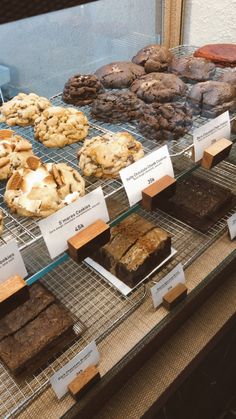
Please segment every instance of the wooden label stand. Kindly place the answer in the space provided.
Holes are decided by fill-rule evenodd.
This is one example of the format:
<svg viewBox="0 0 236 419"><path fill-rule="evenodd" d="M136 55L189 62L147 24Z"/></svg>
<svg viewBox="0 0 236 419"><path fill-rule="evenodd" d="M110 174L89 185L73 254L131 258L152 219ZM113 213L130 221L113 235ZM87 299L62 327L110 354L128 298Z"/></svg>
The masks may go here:
<svg viewBox="0 0 236 419"><path fill-rule="evenodd" d="M143 208L149 211L151 211L155 209L162 200L164 200L168 199L172 196L174 195L176 188L176 180L170 176L166 175L149 186L142 191L142 204Z"/></svg>
<svg viewBox="0 0 236 419"><path fill-rule="evenodd" d="M229 155L231 148L233 144L232 142L224 138L222 138L207 148L205 149L202 160L201 161L201 166L206 169L210 169L216 165L221 161L225 159Z"/></svg>
<svg viewBox="0 0 236 419"><path fill-rule="evenodd" d="M29 291L28 287L26 283L22 277L18 275L10 276L6 281L0 283L0 318L4 317L5 315L19 306L29 299Z"/></svg>
<svg viewBox="0 0 236 419"><path fill-rule="evenodd" d="M83 260L94 252L100 247L106 244L110 239L110 227L103 221L99 219L95 222L83 230L72 237L67 241L68 245L68 251L71 258L77 262L79 262Z"/></svg>
<svg viewBox="0 0 236 419"><path fill-rule="evenodd" d="M169 311L174 307L187 296L187 288L183 283L179 283L166 294L163 297L163 306Z"/></svg>
<svg viewBox="0 0 236 419"><path fill-rule="evenodd" d="M97 368L94 366L89 366L82 372L68 385L68 389L73 398L77 400L79 400L93 385L99 381L101 377L99 372Z"/></svg>

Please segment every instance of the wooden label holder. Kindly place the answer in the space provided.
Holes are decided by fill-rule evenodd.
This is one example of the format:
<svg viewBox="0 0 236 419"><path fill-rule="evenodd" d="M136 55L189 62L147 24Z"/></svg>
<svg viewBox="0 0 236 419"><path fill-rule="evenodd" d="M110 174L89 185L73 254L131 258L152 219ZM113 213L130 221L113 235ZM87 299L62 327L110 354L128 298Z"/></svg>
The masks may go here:
<svg viewBox="0 0 236 419"><path fill-rule="evenodd" d="M5 315L19 306L29 299L29 290L27 285L25 281L20 275L14 275L10 277L5 281L0 284L0 318L4 317Z"/></svg>
<svg viewBox="0 0 236 419"><path fill-rule="evenodd" d="M185 284L181 283L179 283L173 288L163 296L163 301L162 303L165 308L170 311L173 307L174 307L187 296L187 288Z"/></svg>
<svg viewBox="0 0 236 419"><path fill-rule="evenodd" d="M170 197L174 195L176 188L176 179L168 175L166 175L161 178L155 182L153 183L142 191L142 207L148 211L151 211L157 208L158 204L163 200L169 199Z"/></svg>
<svg viewBox="0 0 236 419"><path fill-rule="evenodd" d="M99 219L93 223L83 230L72 237L67 241L68 245L68 252L71 258L77 262L80 262L97 250L100 247L106 244L110 239L110 229L109 225L104 222L103 220Z"/></svg>
<svg viewBox="0 0 236 419"><path fill-rule="evenodd" d="M201 161L201 166L206 169L210 169L226 158L229 154L232 146L233 144L230 140L223 138L222 138L207 148L205 149L202 160Z"/></svg>
<svg viewBox="0 0 236 419"><path fill-rule="evenodd" d="M73 398L77 400L80 400L83 395L87 393L93 385L97 383L101 378L100 374L96 366L93 365L88 367L83 371L68 385L68 389Z"/></svg>

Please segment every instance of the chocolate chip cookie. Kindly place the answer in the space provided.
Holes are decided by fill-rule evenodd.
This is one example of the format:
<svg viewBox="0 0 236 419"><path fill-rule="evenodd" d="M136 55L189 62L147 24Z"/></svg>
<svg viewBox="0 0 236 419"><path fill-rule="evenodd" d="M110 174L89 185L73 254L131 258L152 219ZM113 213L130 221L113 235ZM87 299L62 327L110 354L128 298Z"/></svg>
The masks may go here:
<svg viewBox="0 0 236 419"><path fill-rule="evenodd" d="M146 46L139 51L137 53L132 59L133 63L143 66L146 72L146 73L155 72L161 72L166 71L173 57L173 55L165 46L156 44L152 44Z"/></svg>
<svg viewBox="0 0 236 419"><path fill-rule="evenodd" d="M111 92L100 94L92 105L91 112L92 116L96 119L102 120L106 122L112 122L112 123L129 121L135 119L137 119L140 113L143 103L133 92L127 91L122 92L118 91L119 92L109 93Z"/></svg>
<svg viewBox="0 0 236 419"><path fill-rule="evenodd" d="M102 85L96 76L92 74L76 74L67 81L64 87L63 95L62 97L64 102L75 105L80 106L84 106L89 104L93 102L93 101L97 96L100 93L104 90Z"/></svg>
<svg viewBox="0 0 236 419"><path fill-rule="evenodd" d="M135 79L145 74L144 68L131 62L127 61L118 61L105 65L100 68L96 70L95 74L105 88L116 89L128 88L132 83Z"/></svg>

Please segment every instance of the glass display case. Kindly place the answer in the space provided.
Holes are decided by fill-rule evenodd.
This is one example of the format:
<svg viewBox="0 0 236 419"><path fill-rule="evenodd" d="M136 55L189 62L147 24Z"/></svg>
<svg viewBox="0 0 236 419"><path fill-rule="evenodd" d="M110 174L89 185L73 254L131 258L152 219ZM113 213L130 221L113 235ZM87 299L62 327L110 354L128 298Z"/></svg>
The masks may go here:
<svg viewBox="0 0 236 419"><path fill-rule="evenodd" d="M102 378L98 391L104 392L114 378L152 337L160 334L171 324L178 326L178 313L182 311L188 313L194 308L194 299L199 293L204 293L209 283L213 283L216 275L236 257L235 241L231 241L227 235L227 219L236 212L235 205L228 211L204 233L160 209L150 212L146 211L140 203L130 206L121 178L111 179L86 177L86 195L101 186L106 202L110 219L110 228L117 225L132 213L136 213L169 233L176 253L164 266L146 276L145 280L125 295L105 279L103 274L94 270L86 261L75 263L66 251L55 258L51 258L40 229L37 218L21 217L11 212L4 201L6 182L0 181L0 204L4 217L4 228L0 241L0 247L16 239L28 273L26 281L29 286L38 281L54 294L56 298L79 320L73 326L78 338L62 351L55 350L55 355L35 373L20 381L12 376L4 366L0 363L0 417L12 417L25 411L28 405L44 397L61 416L71 408L71 417L81 413L96 392L85 397L78 408L69 393L61 401L57 399L50 385L50 380L54 373L71 360L91 342L95 340L101 354L100 370ZM128 61L142 48L149 44L161 44L164 38L167 2L155 0L124 0L117 2L110 0L101 0L83 5L0 25L1 65L10 69L10 82L2 86L3 98L6 102L20 92L35 93L49 98L53 106L72 107L63 101L62 94L65 82L76 73L90 74L103 65L116 61ZM203 168L192 160L193 132L210 120L198 115L193 117L192 127L183 137L166 142L173 166L175 178L180 181L195 173L199 178L227 188L236 195L236 145L234 145L228 158L209 170ZM169 312L160 305L155 311L152 304L150 289L180 263L184 266L188 291L187 299ZM91 105L76 107L87 116L89 123L88 138L121 132L129 133L142 144L145 156L162 147L164 143L151 140L140 133L137 121L110 123L94 119L91 114ZM33 126L12 126L13 131L31 142L35 154L45 163L65 163L78 170L77 154L83 144L78 142L61 148L49 148L35 139ZM201 270L199 277L191 278L188 269L208 250L221 243L222 237L225 245L219 260L213 258L208 268ZM176 46L170 50L177 57L192 56L197 46ZM122 344L116 337L129 333L134 321L134 334ZM217 67L214 79L218 80L224 69ZM1 122L0 130L9 129L8 124ZM236 111L229 114L232 121L236 116ZM235 142L236 137L233 133L230 141ZM192 84L187 83L187 90L191 90ZM178 102L184 103L185 97Z"/></svg>

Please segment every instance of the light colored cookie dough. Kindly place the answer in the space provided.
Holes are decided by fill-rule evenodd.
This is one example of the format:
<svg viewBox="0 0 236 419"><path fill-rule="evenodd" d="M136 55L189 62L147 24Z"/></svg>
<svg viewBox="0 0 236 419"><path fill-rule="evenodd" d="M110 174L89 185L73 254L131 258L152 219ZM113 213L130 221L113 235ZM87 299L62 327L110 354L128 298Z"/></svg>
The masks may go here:
<svg viewBox="0 0 236 419"><path fill-rule="evenodd" d="M3 213L1 209L0 210L0 238L3 232Z"/></svg>
<svg viewBox="0 0 236 419"><path fill-rule="evenodd" d="M33 93L28 94L20 93L9 101L4 103L0 109L1 115L0 122L4 122L10 126L18 125L21 126L28 126L33 125L38 116L48 107L52 105L47 98L41 97Z"/></svg>
<svg viewBox="0 0 236 419"><path fill-rule="evenodd" d="M26 161L29 156L33 155L32 145L29 141L22 137L9 130L0 130L0 180L8 179L12 175L13 171L26 165Z"/></svg>
<svg viewBox="0 0 236 419"><path fill-rule="evenodd" d="M35 138L37 139L47 147L51 148L58 147L60 148L73 143L84 140L88 133L89 125L88 121L85 115L81 112L73 108L53 107L47 108L35 122Z"/></svg>
<svg viewBox="0 0 236 419"><path fill-rule="evenodd" d="M57 163L59 164L49 163L43 164L37 157L33 156L27 159L28 167L17 170L12 175L7 184L4 200L12 212L22 216L35 217L46 217L68 204L74 201L85 194L85 181L77 171L64 163Z"/></svg>
<svg viewBox="0 0 236 419"><path fill-rule="evenodd" d="M103 136L98 136L85 140L84 145L78 153L79 162L79 166L85 176L94 176L100 178L119 178L119 171L143 157L144 153L141 143L136 140L133 136L126 132L119 132L115 134L106 134Z"/></svg>

